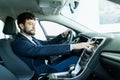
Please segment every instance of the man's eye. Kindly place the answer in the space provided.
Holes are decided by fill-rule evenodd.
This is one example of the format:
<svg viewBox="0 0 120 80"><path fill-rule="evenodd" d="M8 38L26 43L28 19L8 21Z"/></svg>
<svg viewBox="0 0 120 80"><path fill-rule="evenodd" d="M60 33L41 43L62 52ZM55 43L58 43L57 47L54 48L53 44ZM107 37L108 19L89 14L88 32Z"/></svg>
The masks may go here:
<svg viewBox="0 0 120 80"><path fill-rule="evenodd" d="M29 23L29 25L33 25L33 23Z"/></svg>

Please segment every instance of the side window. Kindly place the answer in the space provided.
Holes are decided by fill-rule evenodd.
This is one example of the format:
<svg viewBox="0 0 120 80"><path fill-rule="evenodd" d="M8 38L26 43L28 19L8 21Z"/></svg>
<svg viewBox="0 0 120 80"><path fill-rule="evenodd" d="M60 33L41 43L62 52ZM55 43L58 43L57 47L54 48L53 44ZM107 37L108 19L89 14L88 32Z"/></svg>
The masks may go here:
<svg viewBox="0 0 120 80"><path fill-rule="evenodd" d="M2 32L3 30L4 24L2 20L0 20L0 39L3 38L4 38L4 33Z"/></svg>
<svg viewBox="0 0 120 80"><path fill-rule="evenodd" d="M35 29L36 33L35 31L35 36L33 37L37 37L35 38L42 40L47 40L46 36L45 35L41 26L40 26L38 21L36 19L36 24Z"/></svg>
<svg viewBox="0 0 120 80"><path fill-rule="evenodd" d="M48 36L56 36L68 29L69 28L67 28L64 26L54 22L46 21L42 21L40 22L45 31L47 37Z"/></svg>

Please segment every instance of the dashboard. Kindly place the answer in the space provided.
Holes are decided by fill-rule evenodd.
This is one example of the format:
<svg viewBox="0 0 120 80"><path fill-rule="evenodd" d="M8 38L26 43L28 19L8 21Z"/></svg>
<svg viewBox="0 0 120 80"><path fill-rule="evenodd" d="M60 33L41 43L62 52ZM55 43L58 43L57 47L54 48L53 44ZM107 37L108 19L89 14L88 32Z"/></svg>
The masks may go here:
<svg viewBox="0 0 120 80"><path fill-rule="evenodd" d="M87 33L83 34L80 34L76 37L73 39L72 43L85 42L92 42L90 41L94 42L94 46L95 46L94 48L84 49L81 54L80 53L79 59L76 65L70 67L70 70L65 72L55 73L50 74L49 77L51 79L55 79L60 80L58 79L67 80L85 80L92 75L97 76L101 79L99 80L105 80L103 79L108 80L106 79L111 80L119 80L120 76L119 74L117 75L115 75L116 71L118 73L120 73L120 38L115 38L119 36L120 36L120 34L101 34L103 35L99 34L100 35L96 34L92 33L93 34Z"/></svg>

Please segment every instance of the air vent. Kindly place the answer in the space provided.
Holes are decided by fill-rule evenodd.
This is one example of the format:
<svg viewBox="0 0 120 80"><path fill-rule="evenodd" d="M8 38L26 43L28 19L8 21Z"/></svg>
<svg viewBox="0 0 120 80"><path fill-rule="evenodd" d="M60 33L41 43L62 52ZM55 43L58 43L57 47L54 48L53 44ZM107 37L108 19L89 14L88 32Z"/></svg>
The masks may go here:
<svg viewBox="0 0 120 80"><path fill-rule="evenodd" d="M104 39L98 39L95 41L96 42L94 43L99 45L102 41Z"/></svg>
<svg viewBox="0 0 120 80"><path fill-rule="evenodd" d="M103 39L101 38L92 38L91 42L92 41L96 43L95 44L99 45L101 43Z"/></svg>

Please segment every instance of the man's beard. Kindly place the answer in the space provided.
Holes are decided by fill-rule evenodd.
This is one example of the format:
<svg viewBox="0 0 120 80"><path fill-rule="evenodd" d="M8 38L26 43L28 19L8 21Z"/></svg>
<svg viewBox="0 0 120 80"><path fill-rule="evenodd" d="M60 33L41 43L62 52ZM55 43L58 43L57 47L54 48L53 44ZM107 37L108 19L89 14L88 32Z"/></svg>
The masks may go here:
<svg viewBox="0 0 120 80"><path fill-rule="evenodd" d="M36 33L31 31L33 30L30 30L28 31L24 29L24 33L28 34L29 35L34 36L35 34Z"/></svg>

